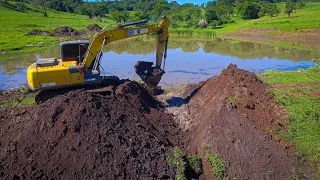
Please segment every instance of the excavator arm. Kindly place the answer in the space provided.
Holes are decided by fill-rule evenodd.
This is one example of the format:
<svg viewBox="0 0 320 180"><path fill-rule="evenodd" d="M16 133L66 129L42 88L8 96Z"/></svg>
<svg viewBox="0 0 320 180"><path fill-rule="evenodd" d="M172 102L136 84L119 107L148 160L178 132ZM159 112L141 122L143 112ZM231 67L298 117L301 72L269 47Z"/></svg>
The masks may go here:
<svg viewBox="0 0 320 180"><path fill-rule="evenodd" d="M111 42L128 38L132 37L139 36L146 34L156 33L157 38L156 61L155 67L151 67L153 63L145 62L139 62L135 67L136 72L142 79L145 82L150 86L156 86L159 82L164 72L161 68L162 62L163 57L166 58L168 39L168 30L170 22L166 16L161 17L161 22L157 25L150 26L139 28L130 28L129 26L145 23L151 20L156 20L160 18L144 20L136 22L120 25L116 28L111 30L103 30L93 38L90 44L84 59L84 68L91 71L98 70L100 63L102 55L102 50L104 46Z"/></svg>

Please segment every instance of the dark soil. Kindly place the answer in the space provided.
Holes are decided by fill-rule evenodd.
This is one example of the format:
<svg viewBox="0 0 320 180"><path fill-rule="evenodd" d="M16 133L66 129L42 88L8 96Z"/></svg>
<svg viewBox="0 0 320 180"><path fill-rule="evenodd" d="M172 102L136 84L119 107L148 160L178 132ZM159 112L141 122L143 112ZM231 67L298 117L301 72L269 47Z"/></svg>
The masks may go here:
<svg viewBox="0 0 320 180"><path fill-rule="evenodd" d="M205 156L205 151L208 150L221 156L226 167L226 176L231 179L233 178L248 179L288 179L293 176L293 172L297 166L296 159L292 154L291 150L279 137L279 131L285 128L285 111L274 103L273 96L268 93L266 84L262 83L258 77L253 73L239 69L235 65L231 65L218 76L211 78L198 86L195 91L187 98L189 101L182 109L188 107L190 122L189 129L190 137L187 150L192 154L199 154L204 160L204 178L208 180L212 178L210 165Z"/></svg>
<svg viewBox="0 0 320 180"><path fill-rule="evenodd" d="M30 35L47 36L52 36L63 37L76 36L80 36L85 35L85 31L81 30L82 31L78 31L68 26L59 26L61 27L57 27L53 32L43 30L39 30L35 29L27 33L26 35Z"/></svg>
<svg viewBox="0 0 320 180"><path fill-rule="evenodd" d="M92 25L88 25L87 28L89 31L95 31L100 32L102 29L99 25L95 24L90 24Z"/></svg>
<svg viewBox="0 0 320 180"><path fill-rule="evenodd" d="M57 27L54 31L55 36L79 36L80 34L81 33L76 30L70 27L66 26L59 26L61 27Z"/></svg>
<svg viewBox="0 0 320 180"><path fill-rule="evenodd" d="M28 36L32 35L45 36L53 36L55 35L51 32L45 30L41 30L36 29L32 30L25 35L30 35Z"/></svg>
<svg viewBox="0 0 320 180"><path fill-rule="evenodd" d="M171 179L175 177L175 169L167 164L166 154L170 149L179 144L180 131L170 116L162 111L160 104L156 101L143 89L137 83L126 81L118 86L105 88L105 91L112 90L112 95L104 95L103 90L98 93L89 92L85 90L76 90L55 97L35 107L20 110L7 108L0 109L0 124L1 128L0 135L0 179L8 179L24 178L31 179L95 179L99 178L108 179Z"/></svg>
<svg viewBox="0 0 320 180"><path fill-rule="evenodd" d="M320 30L319 28L313 29L295 30L297 31L285 32L279 31L274 28L248 28L221 35L221 37L231 38L238 39L255 42L272 43L282 41L292 43L293 45L297 45L310 47L315 49L320 50L320 45L318 42L320 41L320 37L319 36Z"/></svg>
<svg viewBox="0 0 320 180"><path fill-rule="evenodd" d="M60 94L34 107L0 108L0 179L13 179L17 178L36 179L162 179L174 179L176 175L175 167L167 164L166 155L177 145L190 155L198 154L202 158L203 166L203 174L199 179L213 179L211 166L205 155L206 151L218 154L221 158L226 168L225 179L290 179L301 171L298 167L296 158L293 154L294 149L283 141L279 131L285 130L287 114L282 107L274 103L274 96L268 92L268 85L261 82L255 74L238 68L232 64L218 76L211 78L197 85L188 86L183 98L175 98L188 103L174 107L167 107L174 109L173 116L164 112L162 105L151 96L137 82L113 80L101 88L71 90L65 94ZM5 99L6 92L2 92L0 99ZM185 173L189 176L191 170L188 166ZM7 96L12 97L18 96L14 93Z"/></svg>

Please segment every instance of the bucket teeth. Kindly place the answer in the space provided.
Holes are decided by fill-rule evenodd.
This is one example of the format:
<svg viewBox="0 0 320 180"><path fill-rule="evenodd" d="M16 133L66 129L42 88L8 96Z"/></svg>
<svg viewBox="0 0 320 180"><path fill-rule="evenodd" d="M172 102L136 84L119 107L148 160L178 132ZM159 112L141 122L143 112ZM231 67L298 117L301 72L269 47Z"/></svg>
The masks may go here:
<svg viewBox="0 0 320 180"><path fill-rule="evenodd" d="M135 71L143 81L144 82L149 86L151 86L156 87L159 83L163 74L165 73L161 68L153 67L152 68L153 62L138 61L138 62L135 66Z"/></svg>

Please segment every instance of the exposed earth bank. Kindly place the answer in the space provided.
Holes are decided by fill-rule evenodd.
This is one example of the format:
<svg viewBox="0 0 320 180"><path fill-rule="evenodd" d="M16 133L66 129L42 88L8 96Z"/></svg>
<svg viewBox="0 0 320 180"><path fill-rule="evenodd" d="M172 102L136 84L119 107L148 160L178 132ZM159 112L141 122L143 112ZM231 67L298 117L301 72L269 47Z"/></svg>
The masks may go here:
<svg viewBox="0 0 320 180"><path fill-rule="evenodd" d="M194 91L190 91L186 99L187 103L179 107L169 107L168 111L174 114L176 120L180 125L180 127L188 132L189 138L186 149L190 154L199 154L204 160L204 175L205 179L212 179L214 173L210 167L215 165L208 160L208 153L215 155L221 158L225 167L224 176L230 179L289 179L301 174L296 161L296 157L292 154L293 148L282 140L279 132L285 129L285 125L286 113L281 106L275 104L273 95L268 92L268 85L263 83L254 73L239 69L234 65L231 64L227 69L223 70L219 76L211 78L199 84L198 87L193 86ZM168 102L172 101L172 98L166 101Z"/></svg>
<svg viewBox="0 0 320 180"><path fill-rule="evenodd" d="M102 30L102 29L99 25L95 24L90 24L92 25L88 25L86 30L76 30L71 27L67 26L60 26L56 27L54 31L50 32L51 31L44 30L34 29L28 32L26 35L31 36L47 36L66 37L71 37L69 36L76 37L85 37L92 34L96 33Z"/></svg>
<svg viewBox="0 0 320 180"><path fill-rule="evenodd" d="M320 29L306 29L297 31L289 32L284 32L278 31L274 28L249 28L251 29L246 29L240 30L233 32L220 35L220 37L231 38L249 41L256 42L268 43L279 42L287 42L291 43L296 46L303 46L310 47L315 49L320 50Z"/></svg>
<svg viewBox="0 0 320 180"><path fill-rule="evenodd" d="M180 171L178 165L180 161L170 164L168 160L168 156L176 146L187 155L196 155L202 158L203 175L195 178L208 179L223 177L227 179L288 179L293 178L300 174L296 158L293 154L294 149L282 140L279 131L285 129L286 112L279 106L274 103L273 95L268 92L268 85L261 82L255 74L239 69L235 65L231 65L218 76L211 78L197 85L191 85L185 98L172 96L166 101L173 106L165 107L137 83L123 80L119 84L100 89L100 91L74 90L50 99L39 105L28 107L0 107L0 114L0 151L0 178L7 179L17 178L38 179L75 179L79 178L92 179L102 178L109 179L175 179ZM221 161L219 172L215 172L217 164L211 157L218 157ZM187 169L183 171L188 179L189 169L183 165ZM183 103L171 103L178 100ZM186 161L186 156L179 159Z"/></svg>
<svg viewBox="0 0 320 180"><path fill-rule="evenodd" d="M1 116L0 123L1 127L0 138L1 149L0 156L0 177L6 179L18 178L37 179L76 179L80 178L89 179L103 178L108 179L171 179L175 177L175 169L167 164L166 153L172 148L177 145L182 133L172 119L170 115L163 112L159 103L154 100L147 92L136 83L126 81L116 87L110 87L98 93L93 93L82 90L73 91L53 98L33 108L17 109L1 108ZM105 95L112 91L114 95Z"/></svg>

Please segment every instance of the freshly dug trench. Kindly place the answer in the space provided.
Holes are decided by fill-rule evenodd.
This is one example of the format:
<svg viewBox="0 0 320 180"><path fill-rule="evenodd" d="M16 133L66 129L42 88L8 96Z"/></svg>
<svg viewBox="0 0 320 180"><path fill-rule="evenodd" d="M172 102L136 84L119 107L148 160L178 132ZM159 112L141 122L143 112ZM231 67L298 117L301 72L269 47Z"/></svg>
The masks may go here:
<svg viewBox="0 0 320 180"><path fill-rule="evenodd" d="M211 154L219 156L226 167L224 175L228 178L251 179L290 179L297 170L297 164L296 159L290 150L279 137L279 131L285 128L285 111L279 106L274 103L273 96L268 93L267 85L261 82L259 78L253 73L239 69L235 65L231 64L227 69L223 70L219 76L211 78L199 85L194 92L186 99L190 101L181 107L174 109L174 113L181 127L188 130L190 137L187 150L190 154L199 154L204 160L204 179L212 179L212 168L207 156Z"/></svg>
<svg viewBox="0 0 320 180"><path fill-rule="evenodd" d="M1 114L0 119L0 143L1 147L0 158L0 177L4 179L22 178L33 179L95 179L99 178L108 179L173 179L175 175L175 169L167 164L166 153L174 147L179 145L179 138L182 137L182 133L169 115L165 113L159 108L160 104L156 101L142 88L136 82L126 81L118 86L106 88L112 91L112 95L104 95L104 91L97 93L92 93L85 90L75 90L48 100L36 107L25 110L0 109Z"/></svg>

